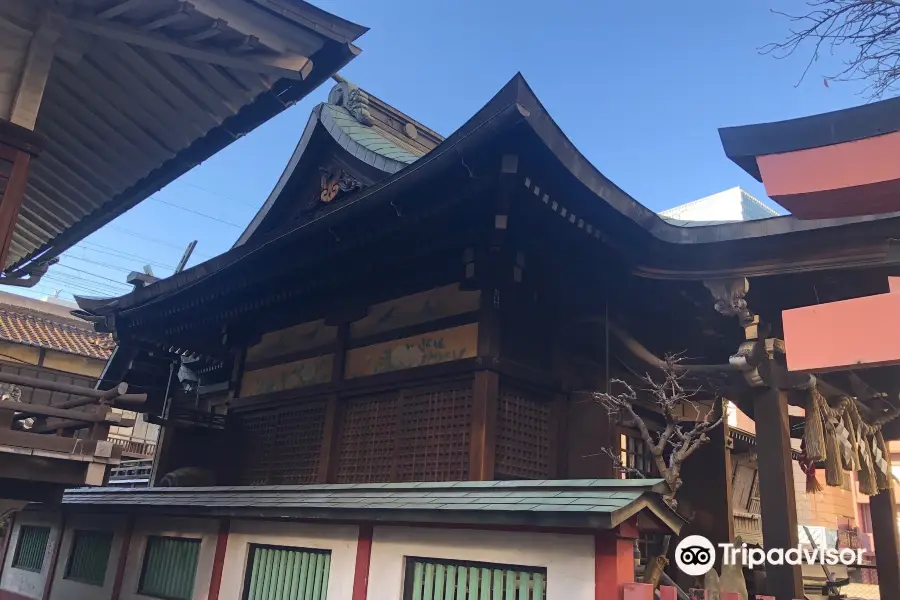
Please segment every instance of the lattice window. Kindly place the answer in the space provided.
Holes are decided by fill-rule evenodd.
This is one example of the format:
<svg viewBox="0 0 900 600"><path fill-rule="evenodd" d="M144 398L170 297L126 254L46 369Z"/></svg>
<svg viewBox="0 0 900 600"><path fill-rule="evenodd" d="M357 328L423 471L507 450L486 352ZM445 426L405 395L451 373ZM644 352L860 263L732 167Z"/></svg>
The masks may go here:
<svg viewBox="0 0 900 600"><path fill-rule="evenodd" d="M98 531L76 530L73 535L72 547L63 578L99 587L104 585L113 539L113 533L109 531Z"/></svg>
<svg viewBox="0 0 900 600"><path fill-rule="evenodd" d="M651 452L638 432L629 430L620 434L620 454L623 466L637 470L645 476L650 477L657 475ZM638 477L638 475L629 473L621 473L621 479Z"/></svg>
<svg viewBox="0 0 900 600"><path fill-rule="evenodd" d="M42 526L22 525L19 530L18 540L11 567L41 573L48 545L51 528Z"/></svg>
<svg viewBox="0 0 900 600"><path fill-rule="evenodd" d="M544 479L552 477L550 438L550 400L530 392L503 387L500 394L498 410L495 468L498 478L529 479Z"/></svg>
<svg viewBox="0 0 900 600"><path fill-rule="evenodd" d="M155 536L149 536L147 540L142 568L137 592L141 595L168 600L190 600L193 596L193 592L201 543L200 539L195 539Z"/></svg>
<svg viewBox="0 0 900 600"><path fill-rule="evenodd" d="M246 485L307 484L316 482L322 444L325 415L325 399L315 399L273 409L239 414L242 442L241 462L239 466L239 484Z"/></svg>
<svg viewBox="0 0 900 600"><path fill-rule="evenodd" d="M398 407L399 395L395 392L383 394L349 400L345 404L336 478L338 483L388 482L392 480L392 468L398 433Z"/></svg>
<svg viewBox="0 0 900 600"><path fill-rule="evenodd" d="M244 600L325 600L327 591L332 552L291 547L251 544L245 580Z"/></svg>
<svg viewBox="0 0 900 600"><path fill-rule="evenodd" d="M447 389L422 389L405 391L401 402L402 410L402 419L396 481L460 481L468 479L470 433L473 410L471 385L467 382L459 386Z"/></svg>
<svg viewBox="0 0 900 600"><path fill-rule="evenodd" d="M478 563L422 558L406 558L406 564L403 600L546 600L547 572L546 568L485 563Z"/></svg>

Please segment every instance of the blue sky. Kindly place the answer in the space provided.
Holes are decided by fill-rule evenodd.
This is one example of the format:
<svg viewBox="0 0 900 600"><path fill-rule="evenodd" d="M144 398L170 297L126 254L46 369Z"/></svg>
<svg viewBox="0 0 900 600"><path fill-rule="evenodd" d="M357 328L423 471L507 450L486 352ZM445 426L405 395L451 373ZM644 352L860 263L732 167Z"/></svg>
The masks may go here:
<svg viewBox="0 0 900 600"><path fill-rule="evenodd" d="M312 0L317 6L372 29L357 42L364 52L342 72L345 77L444 135L450 134L492 97L516 72L521 71L552 116L580 150L608 177L650 209L661 210L738 185L764 200L764 189L725 157L716 132L718 127L784 119L848 107L864 102L859 84L823 84L823 76L834 73L835 58L814 65L806 79L798 86L808 53L782 60L760 55L758 48L787 34L789 23L769 9L803 10L802 0L648 2L557 0L551 2L483 0ZM331 83L203 164L74 248L29 295L42 296L62 290L61 295L118 295L131 289L122 284L128 272L150 262L157 276L169 276L190 239L200 240L191 265L227 250L267 196L291 154L313 107L326 98Z"/></svg>

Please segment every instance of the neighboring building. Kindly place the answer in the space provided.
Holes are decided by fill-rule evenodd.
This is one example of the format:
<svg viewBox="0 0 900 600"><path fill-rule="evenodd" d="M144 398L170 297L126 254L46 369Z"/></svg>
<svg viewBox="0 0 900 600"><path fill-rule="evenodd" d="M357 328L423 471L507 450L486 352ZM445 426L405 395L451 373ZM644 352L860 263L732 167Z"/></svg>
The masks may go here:
<svg viewBox="0 0 900 600"><path fill-rule="evenodd" d="M700 226L721 223L765 219L779 216L778 212L739 187L736 187L660 212L660 216L673 223L688 226Z"/></svg>
<svg viewBox="0 0 900 600"><path fill-rule="evenodd" d="M78 306L53 298L37 300L0 291L0 371L94 388L115 346L111 336L95 332L91 323L75 317L70 313ZM134 419L134 427L111 427L107 439L122 447L122 458L129 459L152 458L158 435L158 426L147 422L140 413L115 409L127 419ZM65 400L64 394L25 388L23 392L23 401L53 405Z"/></svg>

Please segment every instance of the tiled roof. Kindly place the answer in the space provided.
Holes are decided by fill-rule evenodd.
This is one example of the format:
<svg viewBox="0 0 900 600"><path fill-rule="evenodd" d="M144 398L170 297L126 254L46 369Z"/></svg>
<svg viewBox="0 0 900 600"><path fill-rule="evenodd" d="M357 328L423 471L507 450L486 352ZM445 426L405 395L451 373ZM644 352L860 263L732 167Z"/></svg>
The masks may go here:
<svg viewBox="0 0 900 600"><path fill-rule="evenodd" d="M104 360L109 357L115 345L110 335L95 332L88 323L82 324L74 319L64 319L54 315L38 312L20 307L0 304L0 340L54 350Z"/></svg>
<svg viewBox="0 0 900 600"><path fill-rule="evenodd" d="M680 517L665 505L658 493L662 479L627 480L607 479L583 480L561 480L405 483L173 488L160 487L140 489L88 488L67 491L62 502L67 505L102 505L105 510L115 507L140 507L142 511L155 507L170 511L177 510L241 515L250 512L259 516L329 519L354 518L365 520L475 524L498 523L543 526L564 526L606 529L616 526L639 512L647 512L676 532L682 524Z"/></svg>

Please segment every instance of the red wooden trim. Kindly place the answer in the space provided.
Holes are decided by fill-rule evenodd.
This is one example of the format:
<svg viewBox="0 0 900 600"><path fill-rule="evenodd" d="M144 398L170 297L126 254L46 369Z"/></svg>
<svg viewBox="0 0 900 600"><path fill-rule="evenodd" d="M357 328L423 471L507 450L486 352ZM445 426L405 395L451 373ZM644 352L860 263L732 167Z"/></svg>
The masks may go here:
<svg viewBox="0 0 900 600"><path fill-rule="evenodd" d="M355 566L354 580L351 599L353 600L366 600L373 536L373 527L369 524L361 524L359 528L357 552Z"/></svg>
<svg viewBox="0 0 900 600"><path fill-rule="evenodd" d="M52 589L53 583L55 579L60 550L63 540L63 535L65 531L66 521L66 514L62 513L59 523L59 529L56 542L52 551L47 575L42 596L42 600L48 600Z"/></svg>
<svg viewBox="0 0 900 600"><path fill-rule="evenodd" d="M1 578L5 567L5 563L12 537L12 532L15 526L16 520L16 512L13 512L11 516L8 528L4 535L4 539L2 549L0 549L0 576Z"/></svg>
<svg viewBox="0 0 900 600"><path fill-rule="evenodd" d="M127 561L130 550L136 517L132 515L128 519L125 530L116 571L113 587L110 600L119 600L125 572L127 565Z"/></svg>
<svg viewBox="0 0 900 600"><path fill-rule="evenodd" d="M594 582L595 592L595 600L623 600L625 583L634 583L634 540L620 538L608 532L595 534L595 578Z"/></svg>
<svg viewBox="0 0 900 600"><path fill-rule="evenodd" d="M31 156L23 151L18 151L14 160L8 183L0 201L0 265L5 265L16 222L24 195L27 181L29 164Z"/></svg>
<svg viewBox="0 0 900 600"><path fill-rule="evenodd" d="M32 600L34 599L6 590L0 589L0 600Z"/></svg>
<svg viewBox="0 0 900 600"><path fill-rule="evenodd" d="M230 530L230 518L225 518L220 521L215 553L210 582L208 596L208 600L218 600L228 539Z"/></svg>

